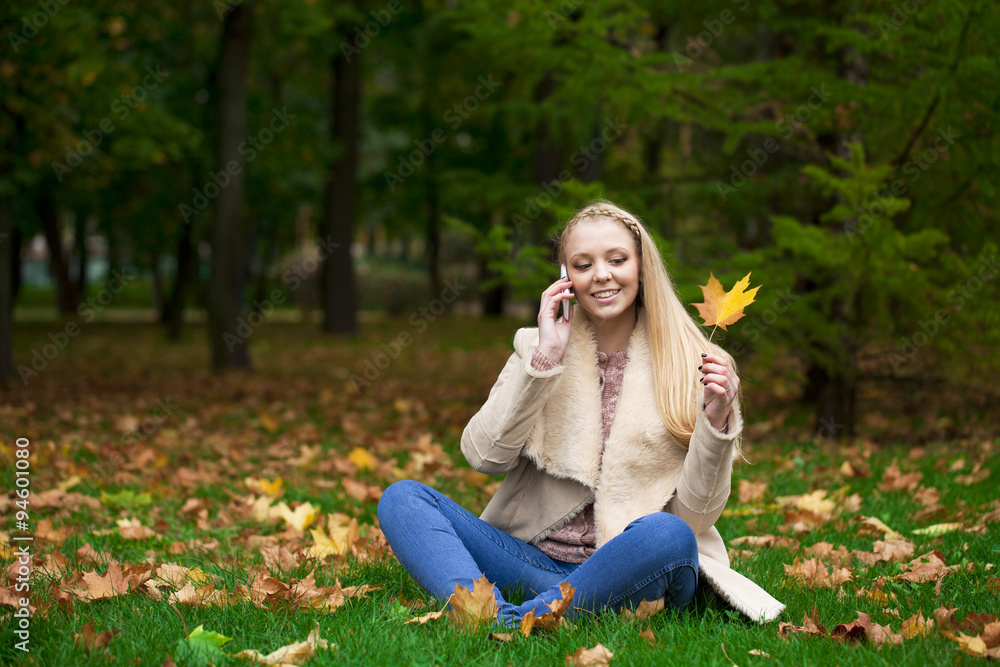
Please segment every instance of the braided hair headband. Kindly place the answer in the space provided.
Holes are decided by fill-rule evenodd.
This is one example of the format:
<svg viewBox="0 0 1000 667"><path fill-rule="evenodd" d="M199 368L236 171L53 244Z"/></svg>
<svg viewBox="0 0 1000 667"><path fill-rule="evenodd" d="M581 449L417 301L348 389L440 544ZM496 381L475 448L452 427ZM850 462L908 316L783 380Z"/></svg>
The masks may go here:
<svg viewBox="0 0 1000 667"><path fill-rule="evenodd" d="M591 217L607 217L615 220L619 222L632 233L641 257L642 251L642 243L638 223L631 216L617 208L598 205L583 208L570 222L571 225L576 223L583 219Z"/></svg>

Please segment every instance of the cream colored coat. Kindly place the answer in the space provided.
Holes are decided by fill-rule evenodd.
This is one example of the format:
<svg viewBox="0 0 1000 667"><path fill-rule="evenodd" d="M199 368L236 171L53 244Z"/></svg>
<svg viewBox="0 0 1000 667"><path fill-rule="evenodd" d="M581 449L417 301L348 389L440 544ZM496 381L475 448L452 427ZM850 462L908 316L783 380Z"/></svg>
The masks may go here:
<svg viewBox="0 0 1000 667"><path fill-rule="evenodd" d="M531 365L531 348L538 344L538 328L519 329L514 338L514 350L480 411L470 421L462 435L461 449L472 467L487 474L508 474L481 516L486 522L530 543L537 543L593 502L598 547L622 532L632 520L663 509L683 519L693 530L698 544L700 577L735 608L757 622L773 621L785 606L730 567L726 547L714 524L723 511L730 493L734 442L743 425L736 403L725 434L713 429L701 410L687 451L674 442L660 416L652 390L653 376L644 309L640 309L638 321L628 343L628 358L614 420L606 443L602 445L601 394L597 365L597 343L585 311L576 305L570 338L561 363L549 371L539 371Z"/></svg>

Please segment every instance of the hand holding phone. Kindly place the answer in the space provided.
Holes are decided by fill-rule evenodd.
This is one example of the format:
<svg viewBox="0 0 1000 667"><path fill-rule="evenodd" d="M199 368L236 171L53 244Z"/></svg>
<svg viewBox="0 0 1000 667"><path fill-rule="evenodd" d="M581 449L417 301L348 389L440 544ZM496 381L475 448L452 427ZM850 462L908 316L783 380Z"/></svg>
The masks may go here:
<svg viewBox="0 0 1000 667"><path fill-rule="evenodd" d="M563 319L568 321L570 316L570 299L566 299L562 301ZM566 265L562 263L561 268L561 278L564 279L568 278L568 274L567 272ZM566 293L571 290L568 288L562 291Z"/></svg>

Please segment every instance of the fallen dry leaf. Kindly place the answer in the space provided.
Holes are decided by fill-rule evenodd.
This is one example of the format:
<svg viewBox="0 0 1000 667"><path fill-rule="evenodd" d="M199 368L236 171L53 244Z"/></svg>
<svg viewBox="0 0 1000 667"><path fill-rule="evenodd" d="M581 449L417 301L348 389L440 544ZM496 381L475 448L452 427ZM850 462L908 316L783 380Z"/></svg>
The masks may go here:
<svg viewBox="0 0 1000 667"><path fill-rule="evenodd" d="M456 583L455 591L449 598L452 608L449 617L454 625L475 631L480 625L493 623L496 619L498 609L493 585L484 575L474 583L471 589Z"/></svg>
<svg viewBox="0 0 1000 667"><path fill-rule="evenodd" d="M894 461L884 471L882 480L879 484L879 489L885 492L889 492L903 490L914 491L923 477L923 473L919 472L915 472L903 474L898 465L898 461Z"/></svg>
<svg viewBox="0 0 1000 667"><path fill-rule="evenodd" d="M614 656L614 654L601 644L597 644L594 648L586 649L580 648L571 655L567 655L565 659L567 666L584 667L596 667L609 665Z"/></svg>
<svg viewBox="0 0 1000 667"><path fill-rule="evenodd" d="M645 630L640 633L640 637L644 640L651 646L656 646L656 639L655 635L650 626L647 626Z"/></svg>
<svg viewBox="0 0 1000 667"><path fill-rule="evenodd" d="M827 629L819 623L817 610L814 604L810 614L804 615L802 624L798 626L791 623L783 622L779 622L779 637L786 638L793 634L800 633L821 636L827 636Z"/></svg>
<svg viewBox="0 0 1000 667"><path fill-rule="evenodd" d="M535 627L546 630L553 630L565 623L563 616L570 607L575 593L575 588L571 587L569 583L564 581L560 585L561 598L546 604L551 610L538 617L533 610L523 616L520 628L523 635L527 637Z"/></svg>
<svg viewBox="0 0 1000 667"><path fill-rule="evenodd" d="M634 611L623 607L621 611L623 617L630 620L642 621L646 620L654 614L664 609L665 605L665 601L662 597L652 601L642 600Z"/></svg>
<svg viewBox="0 0 1000 667"><path fill-rule="evenodd" d="M766 492L768 485L767 481L758 481L754 482L744 479L740 479L738 487L738 495L739 503L744 504L756 502L762 500Z"/></svg>
<svg viewBox="0 0 1000 667"><path fill-rule="evenodd" d="M791 577L795 581L809 588L834 588L853 578L851 572L845 568L829 570L818 558L803 559L796 557L793 563L784 565L786 575Z"/></svg>
<svg viewBox="0 0 1000 667"><path fill-rule="evenodd" d="M908 619L904 620L902 624L901 634L904 639L910 639L916 637L926 636L930 635L936 625L933 619L925 619L921 611Z"/></svg>
<svg viewBox="0 0 1000 667"><path fill-rule="evenodd" d="M858 619L847 624L839 624L831 632L832 637L847 641L867 641L878 646L886 643L901 644L903 639L902 635L893 632L889 626L882 626L872 621L868 614L858 611Z"/></svg>
<svg viewBox="0 0 1000 667"><path fill-rule="evenodd" d="M81 633L73 633L74 642L77 647L84 649L89 656L92 651L103 650L107 649L112 638L121 632L121 630L106 630L99 633L95 631L92 621L88 621L81 629Z"/></svg>
<svg viewBox="0 0 1000 667"><path fill-rule="evenodd" d="M944 554L939 550L933 550L914 559L902 566L903 572L895 577L896 580L924 583L939 580L959 567L958 565L946 566Z"/></svg>
<svg viewBox="0 0 1000 667"><path fill-rule="evenodd" d="M258 651L248 649L235 654L234 657L247 659L268 665L301 665L316 655L317 649L328 649L332 646L319 636L319 625L317 624L304 641L291 644L282 647L265 656Z"/></svg>

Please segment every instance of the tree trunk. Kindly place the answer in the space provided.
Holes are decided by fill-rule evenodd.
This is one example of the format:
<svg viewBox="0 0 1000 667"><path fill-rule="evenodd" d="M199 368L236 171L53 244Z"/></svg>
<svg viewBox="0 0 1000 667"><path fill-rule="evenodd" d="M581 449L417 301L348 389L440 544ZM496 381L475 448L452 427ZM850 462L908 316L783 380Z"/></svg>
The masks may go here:
<svg viewBox="0 0 1000 667"><path fill-rule="evenodd" d="M11 198L3 195L0 199L0 268L0 327L0 385L5 386L14 374L12 351L12 325L14 286L13 271L7 267L14 267L14 256L18 253L19 247L15 245L15 238Z"/></svg>
<svg viewBox="0 0 1000 667"><path fill-rule="evenodd" d="M189 286L193 267L195 263L194 246L192 242L192 227L191 223L184 223L181 229L181 233L177 246L177 267L175 280L170 297L165 302L164 310L161 316L161 321L167 325L168 340L176 341L180 339L184 318L184 310L187 290Z"/></svg>
<svg viewBox="0 0 1000 667"><path fill-rule="evenodd" d="M91 213L89 205L78 208L75 212L75 226L74 243L78 260L76 281L77 291L80 300L85 299L87 291L87 266L88 260L86 244L86 233L87 225Z"/></svg>
<svg viewBox="0 0 1000 667"><path fill-rule="evenodd" d="M245 300L242 288L245 283L246 249L243 237L244 158L237 147L247 138L247 87L246 80L253 9L253 2L249 0L241 5L234 6L225 17L219 72L219 93L220 101L218 170L226 171L228 162L236 161L239 167L228 171L231 179L227 187L222 187L216 201L216 217L212 235L212 254L209 293L209 331L212 354L212 367L215 372L250 368L246 330L238 332L238 322Z"/></svg>
<svg viewBox="0 0 1000 667"><path fill-rule="evenodd" d="M357 331L355 286L351 249L357 192L356 176L359 153L360 54L346 55L337 47L332 64L333 80L332 141L344 149L333 165L327 190L326 211L324 222L324 240L330 247L321 249L324 258L322 269L323 332L355 335ZM351 42L355 25L347 21L338 25L335 43Z"/></svg>
<svg viewBox="0 0 1000 667"><path fill-rule="evenodd" d="M815 426L819 437L827 439L838 437L852 437L855 433L855 406L858 387L859 370L857 364L859 321L857 298L845 301L837 298L831 305L830 316L837 326L849 332L840 338L840 356L843 361L834 372L829 372L815 362L807 371L808 384L806 388L806 395L816 397ZM864 55L850 46L840 54L841 60L839 70L843 79L854 86L861 87L867 85L868 69ZM849 158L849 142L863 142L862 133L849 128L839 140L836 149L840 157ZM848 204L838 195L838 206ZM865 32L863 25L855 25L856 30Z"/></svg>
<svg viewBox="0 0 1000 667"><path fill-rule="evenodd" d="M63 250L59 225L58 214L53 201L53 188L50 179L45 179L39 188L35 201L35 209L49 248L51 272L56 283L56 306L61 314L72 314L76 309L78 302L78 296L74 284L69 275L69 267Z"/></svg>

